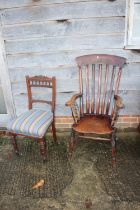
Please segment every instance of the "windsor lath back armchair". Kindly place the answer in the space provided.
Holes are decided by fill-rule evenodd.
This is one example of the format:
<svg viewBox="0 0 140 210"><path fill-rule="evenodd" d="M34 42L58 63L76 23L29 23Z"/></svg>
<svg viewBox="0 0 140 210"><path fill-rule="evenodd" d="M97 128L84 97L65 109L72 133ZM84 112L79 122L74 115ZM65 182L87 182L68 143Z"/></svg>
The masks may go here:
<svg viewBox="0 0 140 210"><path fill-rule="evenodd" d="M81 56L76 58L76 62L78 66L79 74L79 93L74 95L65 105L71 108L74 121L72 128L71 139L70 137L68 149L69 157L70 159L71 157L76 137L79 136L82 138L90 138L101 141L107 141L111 142L112 146L112 159L115 163L115 157L116 137L115 132L116 130L114 126L120 108L123 108L123 104L122 100L120 96L118 96L118 92L122 70L122 68L126 61L126 59L122 57L110 55L102 54L95 54L91 55L87 55ZM108 133L109 137L103 136ZM91 136L88 135L91 134Z"/></svg>
<svg viewBox="0 0 140 210"><path fill-rule="evenodd" d="M46 142L44 139L44 137L49 127L52 125L52 129L53 135L54 140L57 141L55 125L55 109L56 87L56 81L55 77L50 78L46 76L36 76L32 77L26 76L27 93L28 97L28 105L29 111L27 111L16 118L10 121L7 126L7 129L12 137L12 143L14 147L16 155L20 155L19 150L16 139L17 136L24 136L30 138L37 139L38 142L40 146L40 152L43 159L44 161L46 158ZM42 103L46 104L45 109L36 109L32 106L36 103ZM44 94L44 98L43 99L38 96L41 94L37 94L34 98L34 92L39 90L40 93L40 89L42 90ZM49 95L49 97L45 96Z"/></svg>

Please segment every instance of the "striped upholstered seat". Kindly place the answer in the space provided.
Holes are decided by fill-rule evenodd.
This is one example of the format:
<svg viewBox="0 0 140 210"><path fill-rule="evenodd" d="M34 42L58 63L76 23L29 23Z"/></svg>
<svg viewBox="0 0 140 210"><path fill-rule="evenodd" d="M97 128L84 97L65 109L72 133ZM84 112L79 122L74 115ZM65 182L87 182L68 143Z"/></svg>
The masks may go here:
<svg viewBox="0 0 140 210"><path fill-rule="evenodd" d="M31 109L18 117L9 122L7 126L7 129L12 132L19 134L28 135L26 136L40 137L38 138L43 137L47 129L51 124L53 120L53 113L50 111L39 110Z"/></svg>

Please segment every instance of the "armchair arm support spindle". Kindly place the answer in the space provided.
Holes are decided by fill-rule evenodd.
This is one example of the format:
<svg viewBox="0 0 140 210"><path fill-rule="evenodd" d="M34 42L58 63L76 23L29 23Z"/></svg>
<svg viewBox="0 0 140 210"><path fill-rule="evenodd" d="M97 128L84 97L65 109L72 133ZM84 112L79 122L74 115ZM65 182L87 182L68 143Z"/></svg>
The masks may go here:
<svg viewBox="0 0 140 210"><path fill-rule="evenodd" d="M115 106L114 111L112 115L112 120L111 125L114 126L115 122L116 121L118 116L119 110L124 108L123 100L119 95L115 95L114 98Z"/></svg>
<svg viewBox="0 0 140 210"><path fill-rule="evenodd" d="M72 114L75 124L77 124L77 123L80 118L79 106L78 105L76 102L76 99L83 96L81 95L83 94L79 93L74 95L73 95L69 101L67 101L65 105L71 108Z"/></svg>

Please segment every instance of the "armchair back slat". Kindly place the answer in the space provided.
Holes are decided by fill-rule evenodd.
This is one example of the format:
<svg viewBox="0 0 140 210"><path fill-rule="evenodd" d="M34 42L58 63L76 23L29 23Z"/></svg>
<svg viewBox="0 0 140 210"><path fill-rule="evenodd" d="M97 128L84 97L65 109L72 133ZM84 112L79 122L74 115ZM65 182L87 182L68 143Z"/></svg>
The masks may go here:
<svg viewBox="0 0 140 210"><path fill-rule="evenodd" d="M95 105L95 64L92 64L92 85L91 83L92 87L90 88L92 88L91 93L91 113L94 113Z"/></svg>
<svg viewBox="0 0 140 210"><path fill-rule="evenodd" d="M89 69L87 64L85 68L86 74L86 79L85 77L86 81L86 113L89 113L90 106L89 95Z"/></svg>

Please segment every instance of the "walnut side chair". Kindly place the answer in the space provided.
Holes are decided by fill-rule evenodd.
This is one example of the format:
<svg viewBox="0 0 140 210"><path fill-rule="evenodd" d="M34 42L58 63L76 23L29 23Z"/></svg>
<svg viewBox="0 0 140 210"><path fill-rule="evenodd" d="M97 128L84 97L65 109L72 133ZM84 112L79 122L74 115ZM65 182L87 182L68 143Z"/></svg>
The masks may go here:
<svg viewBox="0 0 140 210"><path fill-rule="evenodd" d="M38 142L40 146L40 152L43 159L44 160L46 160L46 142L44 138L45 135L49 127L52 126L53 137L55 142L57 142L56 132L55 125L55 108L56 88L56 81L55 77L50 78L46 76L36 76L32 77L26 76L26 80L28 99L28 104L29 110L12 120L7 124L7 129L10 136L12 136L12 142L16 155L20 155L16 139L17 136L24 136L30 138L37 139ZM50 92L51 92L51 96L49 100L44 100L34 99L33 96L33 89L36 88L42 88L45 90L45 94L47 94L47 88L51 89ZM34 103L44 103L48 105L50 105L50 109L43 110L41 109L34 109L33 106Z"/></svg>
<svg viewBox="0 0 140 210"><path fill-rule="evenodd" d="M116 160L115 156L116 146L116 130L115 126L114 126L118 116L120 108L124 107L122 99L118 94L119 90L120 78L121 78L122 68L126 62L125 58L117 56L102 54L95 54L91 55L87 55L81 56L76 58L76 62L78 66L79 74L79 93L75 94L65 105L71 108L72 114L74 121L72 128L71 136L69 140L68 147L68 153L69 159L71 158L75 141L78 137L88 139L90 138L99 141L106 141L111 142L112 146L112 160L114 165Z"/></svg>

